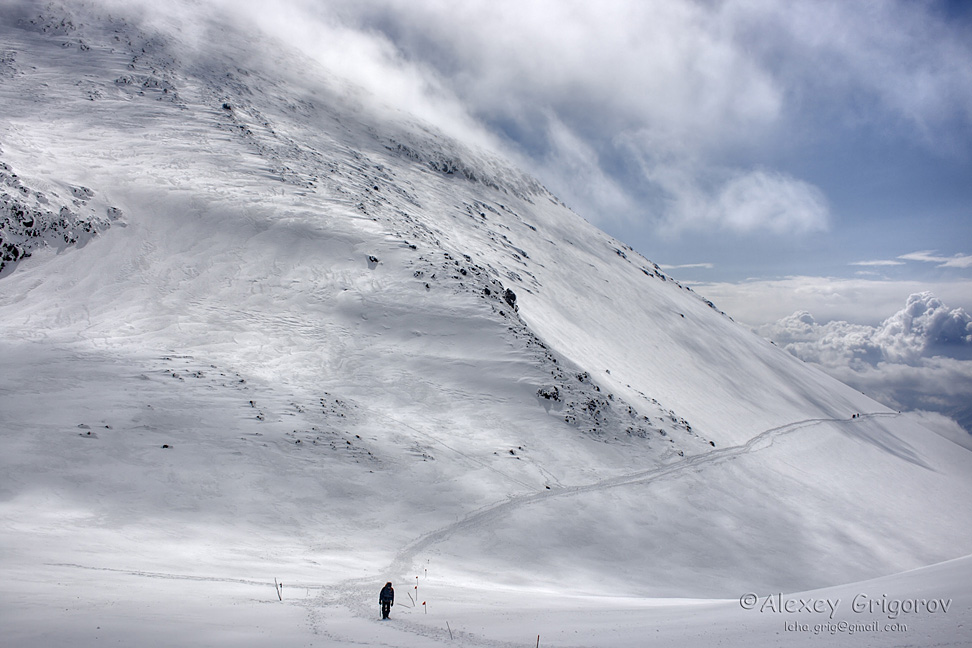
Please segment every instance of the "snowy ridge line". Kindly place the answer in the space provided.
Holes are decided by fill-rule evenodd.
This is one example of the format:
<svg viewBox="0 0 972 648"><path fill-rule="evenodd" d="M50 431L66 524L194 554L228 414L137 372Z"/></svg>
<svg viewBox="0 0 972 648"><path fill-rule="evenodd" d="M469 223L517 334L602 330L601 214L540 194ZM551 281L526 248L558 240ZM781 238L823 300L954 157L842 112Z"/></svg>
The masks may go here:
<svg viewBox="0 0 972 648"><path fill-rule="evenodd" d="M590 484L566 487L555 490L546 490L523 496L512 496L505 500L474 511L455 523L421 536L404 547L385 572L398 575L404 574L414 561L415 557L420 551L440 542L459 531L469 529L493 520L510 509L556 497L565 497L636 484L644 484L679 473L687 469L730 459L757 450L762 443L769 441L765 447L770 447L776 436L824 423L852 423L865 418L882 417L896 417L901 414L893 412L863 414L850 419L830 418L806 419L763 431L743 444L719 449L699 455L690 456L662 467L607 479Z"/></svg>
<svg viewBox="0 0 972 648"><path fill-rule="evenodd" d="M211 582L230 583L263 587L273 586L272 579L263 581L257 580L207 576L198 576L159 572L152 572L140 570L130 570L115 568L89 566L73 563L45 563L45 566L62 567L94 571L102 571L138 577L171 580L181 580L203 582ZM322 584L311 584L291 582L287 585L295 588L323 590L328 586Z"/></svg>

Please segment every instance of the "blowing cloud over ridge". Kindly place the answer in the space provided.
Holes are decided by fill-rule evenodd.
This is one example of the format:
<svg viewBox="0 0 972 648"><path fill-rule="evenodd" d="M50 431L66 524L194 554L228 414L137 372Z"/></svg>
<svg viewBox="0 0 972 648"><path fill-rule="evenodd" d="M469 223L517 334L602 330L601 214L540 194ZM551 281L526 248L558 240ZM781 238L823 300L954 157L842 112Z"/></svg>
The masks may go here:
<svg viewBox="0 0 972 648"><path fill-rule="evenodd" d="M832 202L836 178L818 163L856 158L850 148L891 131L899 144L939 156L965 156L972 125L972 57L967 25L950 22L942 3L849 3L824 0L791 7L772 2L729 0L718 2L609 0L605 2L480 0L458 3L429 0L231 2L215 0L202 5L184 2L179 11L192 16L207 6L257 22L266 32L296 46L340 76L452 134L505 149L585 217L600 222L644 222L670 233L715 229L740 234L760 232L789 237L830 230L841 205Z"/></svg>
<svg viewBox="0 0 972 648"><path fill-rule="evenodd" d="M851 131L891 127L914 146L949 149L955 147L954 127L968 133L972 111L972 51L961 30L948 22L936 3L873 3L813 2L791 7L771 2L540 2L463 2L384 0L372 2L303 3L311 11L356 29L393 49L402 63L421 73L426 88L447 89L467 110L534 163L544 180L595 220L617 217L646 218L676 230L715 226L734 231L764 229L778 234L828 229L831 210L818 183L804 166L784 162L796 149ZM572 190L583 179L584 190Z"/></svg>
<svg viewBox="0 0 972 648"><path fill-rule="evenodd" d="M185 41L219 38L223 21L245 21L254 36L247 53L266 62L282 60L280 48L295 48L327 70L341 89L367 109L418 122L470 144L500 151L548 187L577 213L661 265L683 269L678 278L694 285L738 320L760 325L797 310L809 310L819 318L875 323L910 294L930 289L953 304L972 310L972 270L966 245L972 231L972 10L952 1L857 3L822 0L787 7L767 0L673 0L539 1L347 0L177 0L161 5L142 0L97 0L114 11L172 23ZM845 298L835 315L812 302L791 304L794 282L824 295L837 281L866 295L891 293L891 302ZM788 307L754 321L749 305L779 303L781 290ZM300 70L282 65L282 82L300 84Z"/></svg>
<svg viewBox="0 0 972 648"><path fill-rule="evenodd" d="M179 22L188 38L219 37L200 28L211 17L245 20L268 37L251 43L252 55L274 60L279 46L296 47L343 82L367 107L414 117L451 136L505 153L581 215L661 264L694 268L683 279L730 281L825 274L847 278L861 259L893 259L917 249L934 250L949 269L968 274L969 266L955 259L968 253L955 246L970 238L972 145L972 12L948 1L859 3L823 0L791 6L765 0L535 1L351 0L181 1L157 7L143 1L141 11ZM131 13L133 2L100 1Z"/></svg>

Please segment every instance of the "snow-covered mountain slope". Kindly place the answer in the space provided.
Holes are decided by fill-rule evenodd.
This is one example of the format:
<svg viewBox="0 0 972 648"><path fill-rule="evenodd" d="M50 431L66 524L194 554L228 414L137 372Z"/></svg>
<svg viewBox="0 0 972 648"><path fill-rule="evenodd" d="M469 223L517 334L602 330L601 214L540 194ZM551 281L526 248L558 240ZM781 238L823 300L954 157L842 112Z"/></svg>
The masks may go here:
<svg viewBox="0 0 972 648"><path fill-rule="evenodd" d="M21 610L16 636L35 641L45 608L66 608L98 569L132 578L185 579L259 587L276 577L304 584L308 631L352 642L364 620L325 630L328 617L369 616L376 587L432 568L443 591L469 579L488 587L581 594L731 598L750 590L800 591L891 574L972 553L968 497L972 489L972 454L757 338L645 259L576 216L534 180L488 152L462 144L373 101L281 44L259 44L259 32L199 19L192 35L94 6L9 4L0 6L0 145L5 263L0 281L0 565L14 577L0 585L4 608Z"/></svg>

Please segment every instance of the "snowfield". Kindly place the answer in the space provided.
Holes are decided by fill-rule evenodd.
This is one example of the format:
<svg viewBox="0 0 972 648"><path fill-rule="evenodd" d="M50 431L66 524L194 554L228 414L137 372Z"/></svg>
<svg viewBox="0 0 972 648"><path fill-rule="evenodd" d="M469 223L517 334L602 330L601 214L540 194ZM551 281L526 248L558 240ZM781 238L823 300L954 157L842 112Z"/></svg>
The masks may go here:
<svg viewBox="0 0 972 648"><path fill-rule="evenodd" d="M0 249L5 255L0 279L0 627L9 646L267 646L428 646L965 645L972 616L972 453L914 416L895 413L757 337L628 247L590 226L532 179L489 152L455 141L389 107L381 107L283 45L263 43L256 27L217 22L201 10L192 29L96 5L0 3ZM391 620L379 621L377 591L390 579L398 590Z"/></svg>

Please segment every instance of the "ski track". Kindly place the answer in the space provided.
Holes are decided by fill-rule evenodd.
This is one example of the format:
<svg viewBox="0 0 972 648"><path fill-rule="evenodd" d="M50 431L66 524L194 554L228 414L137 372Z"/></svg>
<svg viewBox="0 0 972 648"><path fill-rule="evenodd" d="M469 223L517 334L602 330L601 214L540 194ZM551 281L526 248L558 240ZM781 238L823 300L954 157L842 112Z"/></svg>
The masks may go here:
<svg viewBox="0 0 972 648"><path fill-rule="evenodd" d="M421 536L404 547L385 572L393 574L404 574L418 553L460 531L469 529L490 521L514 508L552 498L567 497L590 492L601 491L624 486L648 483L696 467L724 461L752 451L771 446L776 437L804 428L824 423L851 423L865 418L882 417L897 417L898 413L872 413L849 419L820 418L804 420L769 429L757 434L744 444L717 449L703 454L689 456L661 467L611 478L588 484L541 491L527 495L511 497L473 512L454 523Z"/></svg>
<svg viewBox="0 0 972 648"><path fill-rule="evenodd" d="M824 423L852 424L864 419L901 416L897 411L862 414L851 418L817 418L803 420L768 429L751 438L744 444L717 449L703 454L693 455L661 467L606 479L589 484L565 487L512 497L472 512L456 522L422 535L402 548L393 561L382 573L396 575L403 583L417 555L458 532L468 530L490 522L519 507L554 498L566 497L627 486L645 484L701 466L712 465L772 446L777 437ZM367 618L377 614L376 600L373 591L377 577L362 577L344 581L334 587L342 593L336 597L321 596L317 600L304 603L310 608L331 604L344 605L360 616ZM398 619L395 624L401 631L443 641L451 641L446 629L436 629ZM463 644L496 647L522 645L493 640L462 632Z"/></svg>
<svg viewBox="0 0 972 648"><path fill-rule="evenodd" d="M471 512L458 521L420 536L402 548L391 563L381 573L396 575L402 583L407 580L406 575L420 553L461 531L469 530L490 522L519 507L555 498L568 497L632 485L646 484L702 466L712 465L772 446L778 437L823 423L852 424L864 419L901 416L895 412L859 414L855 419L819 418L802 420L765 430L741 445L727 447L688 457L660 467L602 480L593 483L560 488L511 497ZM316 634L352 645L365 644L347 637L336 637L325 631L326 609L338 606L346 608L355 616L381 623L373 590L377 576L367 576L345 580L333 585L318 583L288 582L288 588L319 591L319 595L300 599L284 599L284 603L305 608L311 627ZM108 572L142 578L237 584L263 588L275 587L270 580L241 579L89 566L73 563L48 563L49 566L76 569ZM435 628L396 617L393 628L405 634L419 636L436 641L453 642L446 628ZM464 644L497 648L508 648L522 644L490 639L453 629L453 636ZM403 601L399 601L399 606L409 606ZM368 645L393 645L381 643Z"/></svg>
<svg viewBox="0 0 972 648"><path fill-rule="evenodd" d="M264 587L274 587L274 583L269 580L238 579L221 577L181 574L162 572L152 572L141 570L130 570L115 568L89 566L73 563L44 563L48 566L79 569L83 570L107 572L144 578L220 583L228 583ZM288 582L287 586L295 589L322 590L327 586L323 584L309 584L301 582Z"/></svg>

